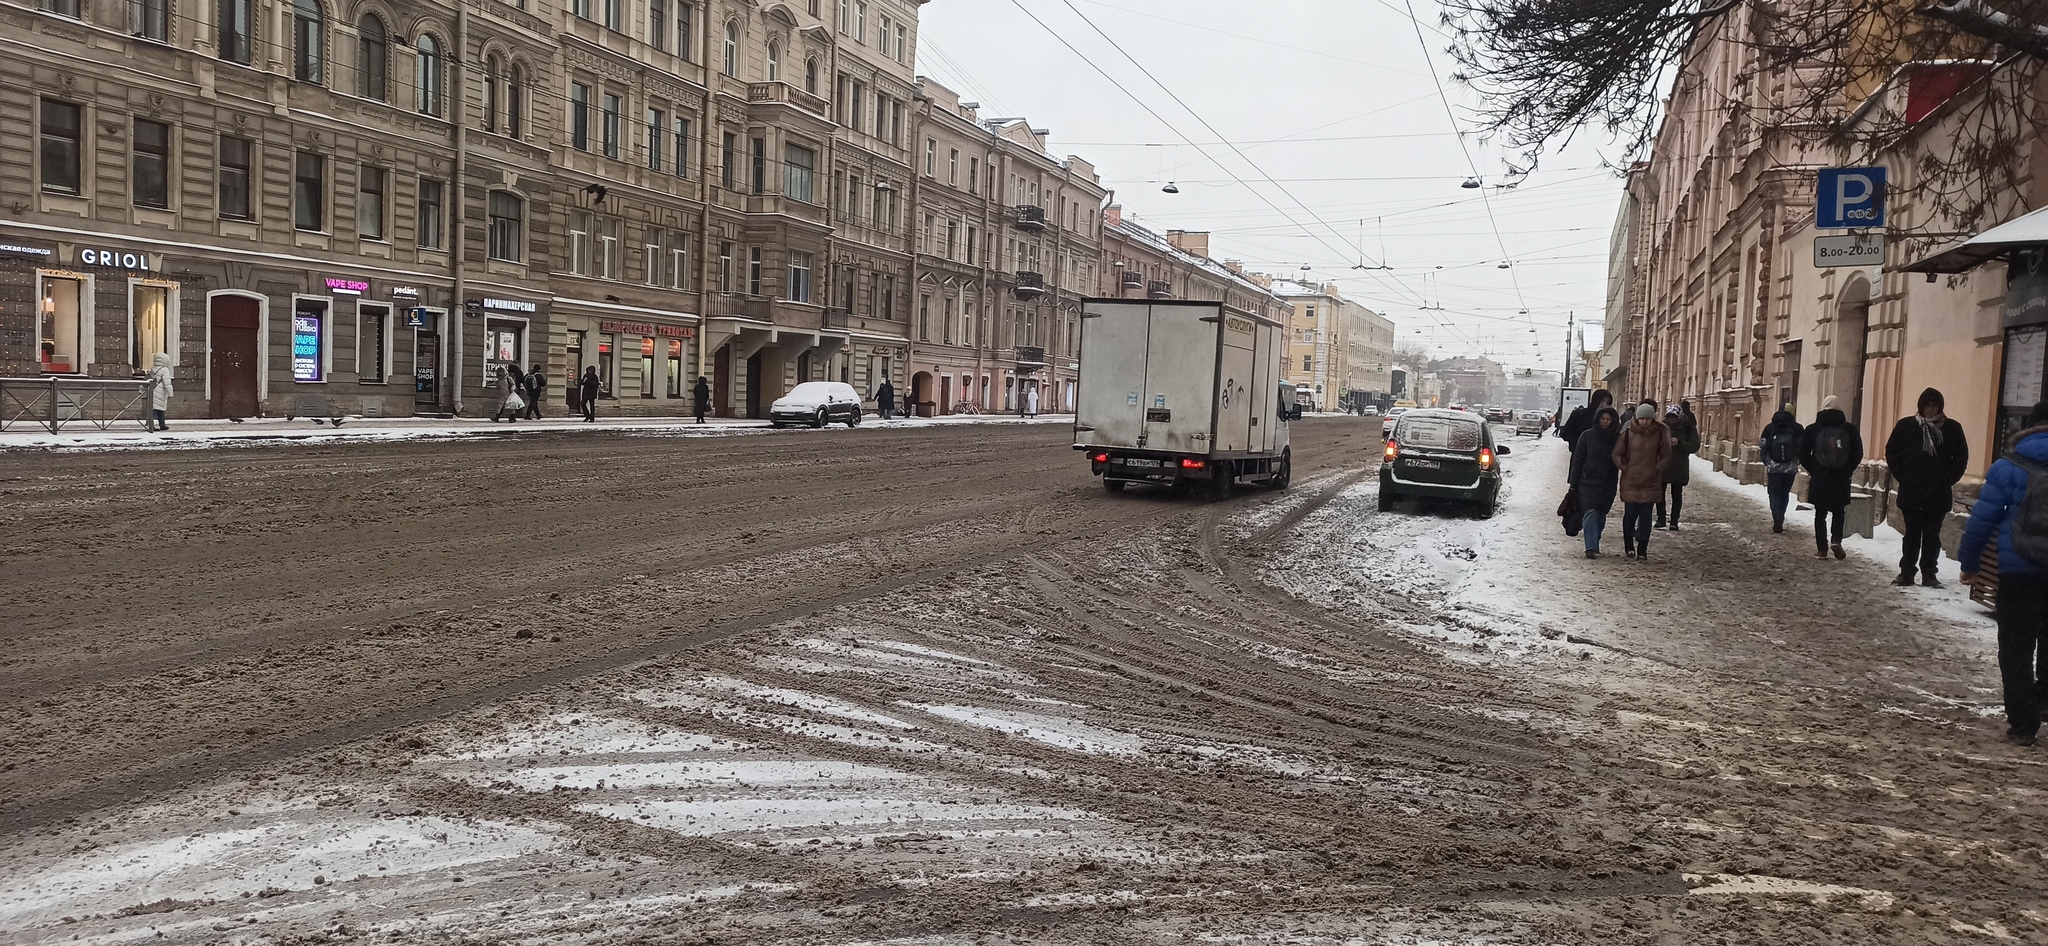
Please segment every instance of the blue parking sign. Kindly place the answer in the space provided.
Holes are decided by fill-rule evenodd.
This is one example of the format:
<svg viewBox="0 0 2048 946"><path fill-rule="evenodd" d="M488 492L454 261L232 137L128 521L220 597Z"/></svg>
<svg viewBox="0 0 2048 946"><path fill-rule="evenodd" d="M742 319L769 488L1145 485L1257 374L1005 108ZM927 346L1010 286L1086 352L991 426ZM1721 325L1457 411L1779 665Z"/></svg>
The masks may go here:
<svg viewBox="0 0 2048 946"><path fill-rule="evenodd" d="M1863 167L1859 168L1831 168L1818 170L1815 227L1825 229L1864 228L1882 228L1885 221L1886 168L1882 167Z"/></svg>

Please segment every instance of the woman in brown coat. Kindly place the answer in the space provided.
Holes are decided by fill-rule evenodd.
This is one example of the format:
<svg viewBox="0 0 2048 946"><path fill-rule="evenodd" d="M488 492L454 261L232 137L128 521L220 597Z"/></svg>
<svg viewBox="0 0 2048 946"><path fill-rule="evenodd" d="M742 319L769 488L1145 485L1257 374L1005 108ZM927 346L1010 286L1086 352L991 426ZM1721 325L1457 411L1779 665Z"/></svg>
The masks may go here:
<svg viewBox="0 0 2048 946"><path fill-rule="evenodd" d="M1647 401L1636 408L1633 421L1629 423L1617 441L1612 458L1618 471L1618 494L1624 505L1624 536L1625 554L1630 558L1647 558L1647 546L1653 524L1655 505L1662 498L1666 472L1671 460L1671 434L1669 428L1657 421L1655 405Z"/></svg>

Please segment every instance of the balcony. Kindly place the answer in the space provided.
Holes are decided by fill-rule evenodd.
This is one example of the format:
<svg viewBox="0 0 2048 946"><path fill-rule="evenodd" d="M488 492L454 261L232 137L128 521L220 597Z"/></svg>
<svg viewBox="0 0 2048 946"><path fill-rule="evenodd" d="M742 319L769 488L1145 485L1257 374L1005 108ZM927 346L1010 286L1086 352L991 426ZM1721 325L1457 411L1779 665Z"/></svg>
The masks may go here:
<svg viewBox="0 0 2048 946"><path fill-rule="evenodd" d="M1146 281L1141 273L1126 271L1121 274L1120 281L1121 288L1129 290L1142 289Z"/></svg>
<svg viewBox="0 0 2048 946"><path fill-rule="evenodd" d="M769 296L735 292L706 292L705 305L706 315L712 317L736 317L771 322L773 301Z"/></svg>
<svg viewBox="0 0 2048 946"><path fill-rule="evenodd" d="M1169 299L1173 298L1172 284L1168 281L1162 280L1154 280L1147 283L1147 295L1153 299Z"/></svg>
<svg viewBox="0 0 2048 946"><path fill-rule="evenodd" d="M1044 295L1046 291L1043 275L1037 272L1021 271L1016 274L1016 284L1013 291L1018 298L1029 299Z"/></svg>
<svg viewBox="0 0 2048 946"><path fill-rule="evenodd" d="M1015 364L1020 369L1027 369L1043 367L1047 364L1044 347L1035 346L1020 346L1014 348Z"/></svg>
<svg viewBox="0 0 2048 946"><path fill-rule="evenodd" d="M750 214L775 214L789 217L822 227L828 225L828 210L825 206L776 193L746 195L743 209Z"/></svg>
<svg viewBox="0 0 2048 946"><path fill-rule="evenodd" d="M821 97L803 91L785 82L771 82L751 83L748 87L748 98L751 106L784 106L806 113L812 117L823 119L829 116L828 103Z"/></svg>
<svg viewBox="0 0 2048 946"><path fill-rule="evenodd" d="M821 328L828 331L846 331L849 326L850 310L842 307L827 307L822 310L821 323Z"/></svg>
<svg viewBox="0 0 2048 946"><path fill-rule="evenodd" d="M1043 232L1048 226L1046 213L1043 207L1027 205L1020 205L1014 208L1014 224L1017 229L1029 232Z"/></svg>

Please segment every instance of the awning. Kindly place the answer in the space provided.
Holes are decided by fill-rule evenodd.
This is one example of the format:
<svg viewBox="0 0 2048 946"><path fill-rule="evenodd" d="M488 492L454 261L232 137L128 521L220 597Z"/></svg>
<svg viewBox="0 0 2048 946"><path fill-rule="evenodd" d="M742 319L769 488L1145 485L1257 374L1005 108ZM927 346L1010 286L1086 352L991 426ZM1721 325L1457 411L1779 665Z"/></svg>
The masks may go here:
<svg viewBox="0 0 2048 946"><path fill-rule="evenodd" d="M2048 207L2031 212L1992 228L1964 242L1903 266L1902 271L1933 273L1961 273L2004 256L2013 250L2029 246L2048 245Z"/></svg>

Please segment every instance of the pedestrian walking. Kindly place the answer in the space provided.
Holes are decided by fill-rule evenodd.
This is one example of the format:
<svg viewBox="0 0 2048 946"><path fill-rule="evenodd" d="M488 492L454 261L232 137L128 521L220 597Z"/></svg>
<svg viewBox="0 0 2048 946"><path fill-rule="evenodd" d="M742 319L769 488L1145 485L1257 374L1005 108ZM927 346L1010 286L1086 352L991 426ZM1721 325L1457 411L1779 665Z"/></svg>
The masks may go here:
<svg viewBox="0 0 2048 946"><path fill-rule="evenodd" d="M1025 416L1030 417L1036 417L1039 411L1039 389L1034 385L1027 388L1025 398Z"/></svg>
<svg viewBox="0 0 2048 946"><path fill-rule="evenodd" d="M1646 559L1655 505L1662 496L1672 454L1671 431L1657 419L1655 405L1647 401L1636 406L1633 420L1622 431L1613 450L1613 461L1618 471L1618 495L1624 506L1624 546L1627 557Z"/></svg>
<svg viewBox="0 0 2048 946"><path fill-rule="evenodd" d="M1696 421L1678 405L1667 408L1664 422L1671 432L1671 456L1665 479L1665 489L1668 494L1669 508L1668 521L1666 514L1666 496L1661 494L1656 506L1656 528L1678 531L1683 505L1684 490L1689 484L1689 460L1702 449Z"/></svg>
<svg viewBox="0 0 2048 946"><path fill-rule="evenodd" d="M892 419L894 406L895 392L892 383L885 378L876 391L875 398L880 418L884 420Z"/></svg>
<svg viewBox="0 0 2048 946"><path fill-rule="evenodd" d="M526 405L519 391L524 388L524 376L520 374L516 366L511 364L503 364L498 367L496 386L498 395L498 402L491 419L494 423L507 418L515 424L520 418Z"/></svg>
<svg viewBox="0 0 2048 946"><path fill-rule="evenodd" d="M701 425L707 423L706 419L711 409L711 389L706 377L700 376L693 385L694 410L696 422Z"/></svg>
<svg viewBox="0 0 2048 946"><path fill-rule="evenodd" d="M1608 514L1616 497L1618 472L1613 459L1613 452L1620 433L1618 414L1610 407L1602 407L1596 414L1590 426L1573 445L1568 477L1576 494L1582 518L1581 530L1586 558L1597 558Z"/></svg>
<svg viewBox="0 0 2048 946"><path fill-rule="evenodd" d="M1999 582L1996 598L1999 656L2010 743L2034 746L2048 684L2048 579L2048 505L2048 441L2048 400L2034 405L2013 438L2012 452L1992 463L1966 525L1959 552L1965 585L1975 585L1985 546L1996 541Z"/></svg>
<svg viewBox="0 0 2048 946"><path fill-rule="evenodd" d="M142 393L148 395L150 402L150 414L145 423L145 429L168 430L165 418L170 398L173 393L172 363L169 354L160 352L154 355L152 367L141 386Z"/></svg>
<svg viewBox="0 0 2048 946"><path fill-rule="evenodd" d="M584 422L594 422L596 402L602 389L596 366L588 366L579 382L579 395L581 402Z"/></svg>
<svg viewBox="0 0 2048 946"><path fill-rule="evenodd" d="M535 363L525 376L526 400L526 417L533 419L541 419L540 405L547 385L545 373L541 365Z"/></svg>
<svg viewBox="0 0 2048 946"><path fill-rule="evenodd" d="M1559 429L1559 437L1575 447L1580 437L1593 423L1600 409L1613 406L1613 395L1607 389L1599 389L1592 392L1587 405L1575 408L1567 419Z"/></svg>
<svg viewBox="0 0 2048 946"><path fill-rule="evenodd" d="M1805 428L1797 423L1792 412L1781 410L1774 414L1771 422L1759 436L1759 450L1766 473L1774 533L1782 533L1784 520L1801 465Z"/></svg>
<svg viewBox="0 0 2048 946"><path fill-rule="evenodd" d="M1857 427L1848 421L1843 411L1836 408L1837 398L1830 395L1824 402L1814 424L1806 429L1802 447L1801 464L1808 474L1807 502L1814 507L1817 557L1825 559L1831 552L1836 559L1843 559L1844 516L1851 497L1851 480L1863 457L1863 447Z"/></svg>
<svg viewBox="0 0 2048 946"><path fill-rule="evenodd" d="M1905 525L1899 574L1893 584L1906 587L1914 584L1916 563L1922 584L1938 588L1937 567L1942 550L1940 540L1943 521L1953 505L1952 488L1968 468L1969 453L1962 425L1945 416L1945 398L1939 390L1929 387L1920 394L1915 415L1899 420L1887 442L1885 454L1890 475L1897 481L1896 501Z"/></svg>

